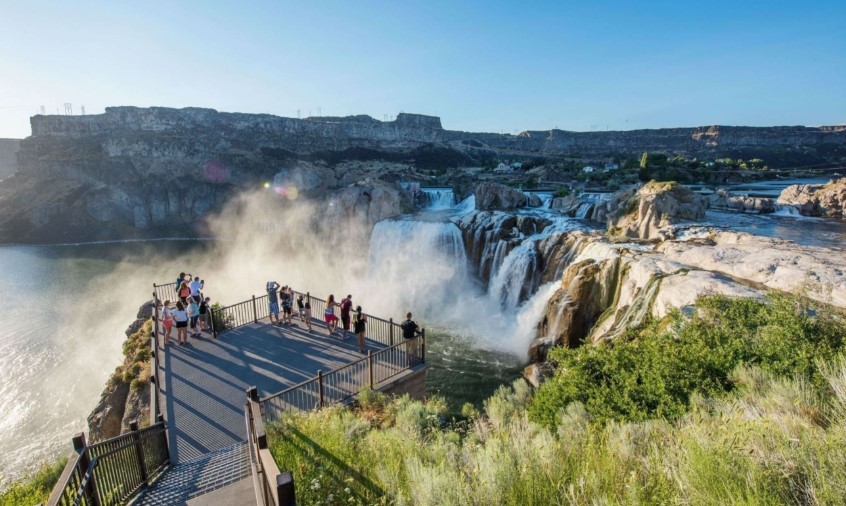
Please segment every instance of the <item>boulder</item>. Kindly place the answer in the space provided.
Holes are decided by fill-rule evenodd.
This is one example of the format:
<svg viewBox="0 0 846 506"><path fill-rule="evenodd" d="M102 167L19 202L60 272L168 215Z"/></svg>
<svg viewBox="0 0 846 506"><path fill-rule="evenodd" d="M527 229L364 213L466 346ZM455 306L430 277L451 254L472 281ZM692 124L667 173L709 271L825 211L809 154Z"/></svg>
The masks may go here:
<svg viewBox="0 0 846 506"><path fill-rule="evenodd" d="M846 217L846 177L821 185L807 184L791 185L784 189L776 201L780 205L789 205L795 207L801 215L812 216L820 216L842 218Z"/></svg>
<svg viewBox="0 0 846 506"><path fill-rule="evenodd" d="M770 213L775 211L775 203L772 198L748 197L734 194L725 189L717 189L716 192L708 197L709 207L729 209L741 212L747 212Z"/></svg>
<svg viewBox="0 0 846 506"><path fill-rule="evenodd" d="M481 210L509 210L521 207L525 207L529 201L527 196L522 191L497 183L481 183L475 188L476 204L476 209Z"/></svg>
<svg viewBox="0 0 846 506"><path fill-rule="evenodd" d="M578 209L582 202L576 196L571 194L565 197L556 197L552 199L550 207L566 214L574 213Z"/></svg>
<svg viewBox="0 0 846 506"><path fill-rule="evenodd" d="M651 181L640 188L624 205L620 206L608 217L608 230L614 235L650 240L665 240L669 235L671 226L685 220L702 220L708 205L708 200L675 182L660 183Z"/></svg>

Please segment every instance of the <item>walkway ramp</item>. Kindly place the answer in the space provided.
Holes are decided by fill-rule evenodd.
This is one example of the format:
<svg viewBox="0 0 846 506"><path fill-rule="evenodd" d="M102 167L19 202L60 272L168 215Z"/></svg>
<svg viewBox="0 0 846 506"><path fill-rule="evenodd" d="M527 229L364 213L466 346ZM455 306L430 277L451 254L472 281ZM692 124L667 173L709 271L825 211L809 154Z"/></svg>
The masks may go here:
<svg viewBox="0 0 846 506"><path fill-rule="evenodd" d="M219 335L217 340L205 332L201 338L191 338L188 345L177 345L173 336L170 344L159 350L160 404L168 425L171 459L176 464L198 458L204 454L240 443L247 439L244 415L247 388L255 385L262 397L278 392L314 377L319 370L328 371L362 358L353 339L341 340L336 333L330 337L325 327L314 321L311 334L302 322L296 321L290 326L272 326L268 320L260 320ZM368 342L368 348L375 352L386 347L374 342Z"/></svg>

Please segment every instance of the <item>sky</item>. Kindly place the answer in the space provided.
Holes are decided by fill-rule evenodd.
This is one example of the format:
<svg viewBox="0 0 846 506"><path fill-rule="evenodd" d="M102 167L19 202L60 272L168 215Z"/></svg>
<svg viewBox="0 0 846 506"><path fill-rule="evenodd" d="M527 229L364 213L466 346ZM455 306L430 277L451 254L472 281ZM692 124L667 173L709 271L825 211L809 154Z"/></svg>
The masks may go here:
<svg viewBox="0 0 846 506"><path fill-rule="evenodd" d="M367 114L381 120L407 111L440 116L445 129L512 133L553 128L582 131L713 125L811 125L846 124L846 1L672 0L510 2L440 1L171 1L119 2L0 0L0 137L22 138L30 134L29 118L43 106L48 114L64 113L64 103L72 103L73 113L100 114L105 107L121 105L213 108L222 111L300 116Z"/></svg>

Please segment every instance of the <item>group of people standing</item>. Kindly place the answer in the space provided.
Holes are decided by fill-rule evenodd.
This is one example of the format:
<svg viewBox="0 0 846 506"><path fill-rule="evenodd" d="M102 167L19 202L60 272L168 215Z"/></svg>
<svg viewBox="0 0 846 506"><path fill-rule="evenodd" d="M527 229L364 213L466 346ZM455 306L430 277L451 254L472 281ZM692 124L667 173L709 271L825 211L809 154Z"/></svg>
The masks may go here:
<svg viewBox="0 0 846 506"><path fill-rule="evenodd" d="M196 338L200 337L202 332L209 330L211 326L209 306L211 298L203 296L204 281L197 276L182 272L176 279L176 300L175 305L169 300L163 301L162 320L164 328L164 345L170 344L170 339L174 326L177 332L176 338L179 345L188 345L189 328L191 332L190 337Z"/></svg>
<svg viewBox="0 0 846 506"><path fill-rule="evenodd" d="M363 313L361 305L356 305L353 310L352 294L349 294L340 301L336 300L334 294L330 294L325 301L323 319L330 336L342 327L339 333L339 338L346 341L350 336L350 329L357 339L358 349L361 354L366 353L367 315ZM291 325L293 318L293 305L296 301L299 319L305 323L310 333L313 329L312 324L312 309L309 297L300 294L296 294L290 286L282 286L275 281L268 281L266 287L268 298L270 320L273 325ZM417 323L413 321L410 311L406 316L406 320L400 325L404 339L409 343L409 360L414 361L412 341L419 334L421 330ZM336 307L340 313L340 319L336 313ZM282 316L280 321L280 311Z"/></svg>
<svg viewBox="0 0 846 506"><path fill-rule="evenodd" d="M357 342L360 353L365 353L366 349L365 342L367 319L360 305L356 306L353 314L352 311L353 303L351 294L349 294L338 303L335 299L334 294L330 294L325 302L324 315L324 320L331 335L338 327L339 320L335 313L335 307L340 308L340 321L343 327L341 335L341 339L347 339L349 336L351 321L353 325L353 332L357 338Z"/></svg>

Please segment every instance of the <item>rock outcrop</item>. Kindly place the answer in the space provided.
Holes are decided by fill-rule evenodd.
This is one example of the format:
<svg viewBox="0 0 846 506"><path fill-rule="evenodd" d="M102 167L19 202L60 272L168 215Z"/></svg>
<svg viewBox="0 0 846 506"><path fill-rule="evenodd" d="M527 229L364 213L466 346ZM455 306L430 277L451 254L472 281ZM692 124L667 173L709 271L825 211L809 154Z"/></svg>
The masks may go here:
<svg viewBox="0 0 846 506"><path fill-rule="evenodd" d="M717 189L714 194L708 196L709 207L729 209L734 211L743 212L771 213L776 210L776 203L771 198L761 197L748 197L740 195L736 195L724 189Z"/></svg>
<svg viewBox="0 0 846 506"><path fill-rule="evenodd" d="M652 181L642 186L624 205L618 205L614 213L608 216L608 229L611 234L648 240L664 239L668 237L668 227L686 220L701 220L705 215L708 205L707 199L676 183L659 183Z"/></svg>
<svg viewBox="0 0 846 506"><path fill-rule="evenodd" d="M126 332L127 339L123 346L125 355L124 361L115 371L109 379L97 405L88 417L89 440L94 442L114 437L128 431L130 422L137 420L143 426L148 424L150 417L150 358L149 343L152 301L140 305L136 318L128 327Z"/></svg>
<svg viewBox="0 0 846 506"><path fill-rule="evenodd" d="M846 177L822 185L804 184L789 186L783 190L778 199L778 204L794 206L802 215L811 216L820 216L840 218L846 218Z"/></svg>
<svg viewBox="0 0 846 506"><path fill-rule="evenodd" d="M529 202L527 195L521 191L502 184L494 183L482 183L477 186L475 190L476 209L487 211L494 210L511 210L527 206Z"/></svg>

